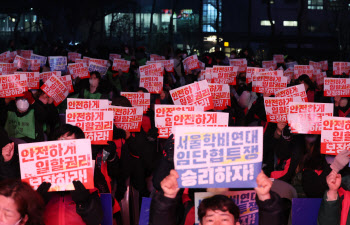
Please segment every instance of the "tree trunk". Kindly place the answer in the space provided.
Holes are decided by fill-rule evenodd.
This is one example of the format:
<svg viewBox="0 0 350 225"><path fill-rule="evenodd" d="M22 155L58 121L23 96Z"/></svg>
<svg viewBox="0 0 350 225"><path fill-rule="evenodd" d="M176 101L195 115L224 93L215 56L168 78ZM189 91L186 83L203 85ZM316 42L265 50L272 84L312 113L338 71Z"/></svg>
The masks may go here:
<svg viewBox="0 0 350 225"><path fill-rule="evenodd" d="M219 33L220 35L219 26L220 10L219 4L219 0L216 0L217 18L216 16L216 32L217 40L217 44L219 44Z"/></svg>
<svg viewBox="0 0 350 225"><path fill-rule="evenodd" d="M115 13L112 13L112 17L109 27L109 38L111 41L112 37L112 30L114 29L114 25Z"/></svg>

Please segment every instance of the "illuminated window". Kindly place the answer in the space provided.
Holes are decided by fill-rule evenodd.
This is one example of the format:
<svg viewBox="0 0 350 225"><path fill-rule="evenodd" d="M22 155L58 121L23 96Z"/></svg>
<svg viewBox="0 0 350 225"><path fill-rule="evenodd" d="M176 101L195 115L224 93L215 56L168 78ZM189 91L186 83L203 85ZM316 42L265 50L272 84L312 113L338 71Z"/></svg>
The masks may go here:
<svg viewBox="0 0 350 225"><path fill-rule="evenodd" d="M260 25L263 26L271 26L271 24L269 20L261 20ZM275 21L272 21L273 24L275 24Z"/></svg>
<svg viewBox="0 0 350 225"><path fill-rule="evenodd" d="M221 28L222 16L222 12L221 14L222 8L222 2L223 1L219 0L218 9L217 8L217 0L203 0L203 32L216 32L216 26L217 14L219 10L219 22L218 20L219 29Z"/></svg>
<svg viewBox="0 0 350 225"><path fill-rule="evenodd" d="M296 21L283 21L283 26L296 27L298 26L298 22Z"/></svg>
<svg viewBox="0 0 350 225"><path fill-rule="evenodd" d="M315 10L323 10L323 0L308 0L308 9Z"/></svg>

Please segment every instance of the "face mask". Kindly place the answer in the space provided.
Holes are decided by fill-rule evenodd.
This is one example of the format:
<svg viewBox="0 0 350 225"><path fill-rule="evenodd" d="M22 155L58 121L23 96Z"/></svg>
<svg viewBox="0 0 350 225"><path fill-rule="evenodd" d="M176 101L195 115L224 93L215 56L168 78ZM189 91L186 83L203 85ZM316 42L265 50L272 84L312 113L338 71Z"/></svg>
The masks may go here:
<svg viewBox="0 0 350 225"><path fill-rule="evenodd" d="M17 100L16 103L17 108L20 112L24 112L28 110L29 106L29 104L27 100L25 99L19 99L21 100Z"/></svg>
<svg viewBox="0 0 350 225"><path fill-rule="evenodd" d="M22 218L19 218L21 219L14 224L12 225L16 225L20 224L21 220L22 222ZM3 222L0 222L0 225L10 225Z"/></svg>
<svg viewBox="0 0 350 225"><path fill-rule="evenodd" d="M127 48L125 51L126 54L129 54L129 50Z"/></svg>
<svg viewBox="0 0 350 225"><path fill-rule="evenodd" d="M91 86L96 87L97 87L98 83L98 79L89 79L89 82Z"/></svg>

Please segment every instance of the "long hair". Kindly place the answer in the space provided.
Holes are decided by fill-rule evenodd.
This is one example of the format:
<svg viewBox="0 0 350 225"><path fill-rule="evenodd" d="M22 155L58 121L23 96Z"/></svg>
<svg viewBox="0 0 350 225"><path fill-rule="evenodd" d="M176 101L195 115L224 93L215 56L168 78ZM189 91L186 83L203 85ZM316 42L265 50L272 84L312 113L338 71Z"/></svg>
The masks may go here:
<svg viewBox="0 0 350 225"><path fill-rule="evenodd" d="M43 200L39 194L31 188L29 184L22 182L19 180L9 179L11 180L5 180L0 183L0 195L13 199L17 207L17 210L20 214L23 219L27 214L28 218L26 225L44 225L43 216L45 206Z"/></svg>

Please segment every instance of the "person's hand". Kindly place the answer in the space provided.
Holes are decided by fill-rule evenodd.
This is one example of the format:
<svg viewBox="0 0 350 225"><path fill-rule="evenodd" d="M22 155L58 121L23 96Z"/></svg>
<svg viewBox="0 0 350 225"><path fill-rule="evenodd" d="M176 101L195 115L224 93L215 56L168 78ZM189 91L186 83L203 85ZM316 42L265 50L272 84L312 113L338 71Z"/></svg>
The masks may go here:
<svg viewBox="0 0 350 225"><path fill-rule="evenodd" d="M23 97L24 99L28 99L27 100L30 105L34 103L35 101L35 100L32 93L29 91L27 91L22 94L24 94Z"/></svg>
<svg viewBox="0 0 350 225"><path fill-rule="evenodd" d="M175 198L180 188L178 188L178 185L177 178L179 178L179 176L175 169L171 170L169 175L162 180L160 184L162 189L164 193L164 196L170 198Z"/></svg>
<svg viewBox="0 0 350 225"><path fill-rule="evenodd" d="M329 189L327 193L327 201L333 201L337 200L338 194L338 192L337 192L341 184L341 175L336 173L335 171L332 171L327 177L326 179Z"/></svg>
<svg viewBox="0 0 350 225"><path fill-rule="evenodd" d="M81 207L89 201L90 193L84 186L81 182L82 181L76 180L78 181L73 181L73 183L75 190L71 192L71 196L73 201L76 203L77 207Z"/></svg>
<svg viewBox="0 0 350 225"><path fill-rule="evenodd" d="M337 108L339 105L339 103L341 99L341 96L337 95L334 97L334 104Z"/></svg>
<svg viewBox="0 0 350 225"><path fill-rule="evenodd" d="M48 104L52 104L54 100L52 97L49 97L48 102Z"/></svg>
<svg viewBox="0 0 350 225"><path fill-rule="evenodd" d="M130 139L129 138L131 135L130 131L125 130L126 135L126 139Z"/></svg>
<svg viewBox="0 0 350 225"><path fill-rule="evenodd" d="M334 159L334 160L331 165L332 170L336 172L337 173L341 170L348 164L349 164L349 160L350 160L349 156L350 152L349 150L342 150Z"/></svg>
<svg viewBox="0 0 350 225"><path fill-rule="evenodd" d="M51 197L51 193L48 192L49 188L50 190L51 184L52 183L47 182L43 182L38 188L36 191L38 192L36 193L39 193L41 197L42 197L46 204L48 203Z"/></svg>
<svg viewBox="0 0 350 225"><path fill-rule="evenodd" d="M2 155L4 159L4 162L7 162L11 160L14 154L14 142L13 142L11 143L10 143L6 145L2 148Z"/></svg>
<svg viewBox="0 0 350 225"><path fill-rule="evenodd" d="M154 127L152 128L148 131L147 138L149 141L155 141L157 139L158 135L158 128Z"/></svg>
<svg viewBox="0 0 350 225"><path fill-rule="evenodd" d="M113 142L115 141L108 141L107 143L109 144L105 146L104 149L106 151L110 154L109 155L107 159L107 160L111 161L115 161L114 160L116 156L116 148L117 148L115 143Z"/></svg>
<svg viewBox="0 0 350 225"><path fill-rule="evenodd" d="M271 198L270 194L270 190L273 182L261 171L257 177L256 183L257 181L257 186L255 189L257 195L260 201L264 201Z"/></svg>

